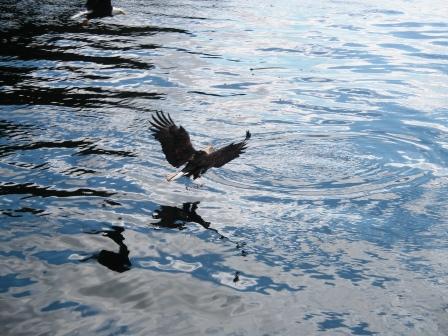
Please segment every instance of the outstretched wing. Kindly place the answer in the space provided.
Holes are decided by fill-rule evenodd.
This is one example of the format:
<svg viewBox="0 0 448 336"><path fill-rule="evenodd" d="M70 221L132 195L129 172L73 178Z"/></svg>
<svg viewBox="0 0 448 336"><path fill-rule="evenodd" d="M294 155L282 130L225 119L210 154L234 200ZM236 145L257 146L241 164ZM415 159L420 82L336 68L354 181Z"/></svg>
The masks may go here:
<svg viewBox="0 0 448 336"><path fill-rule="evenodd" d="M156 112L156 116L153 115L153 121L149 121L152 126L151 131L153 132L153 136L161 143L162 149L168 162L175 167L179 167L187 162L196 151L193 147L188 132L181 126L177 126L173 121L169 115L162 112Z"/></svg>
<svg viewBox="0 0 448 336"><path fill-rule="evenodd" d="M240 156L244 152L247 147L247 140L249 140L252 134L248 131L246 131L246 135L245 139L241 142L237 143L232 143L208 155L206 159L210 167L221 167L232 160Z"/></svg>

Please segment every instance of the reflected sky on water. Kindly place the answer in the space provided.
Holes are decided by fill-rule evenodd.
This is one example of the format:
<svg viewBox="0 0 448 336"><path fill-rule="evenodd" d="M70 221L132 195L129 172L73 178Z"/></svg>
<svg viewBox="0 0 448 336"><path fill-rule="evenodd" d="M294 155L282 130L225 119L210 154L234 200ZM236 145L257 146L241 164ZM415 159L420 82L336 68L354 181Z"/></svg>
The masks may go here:
<svg viewBox="0 0 448 336"><path fill-rule="evenodd" d="M83 2L43 1L3 1L0 5L0 266L0 318L6 335L50 334L157 335L444 335L448 329L447 223L448 206L447 7L444 1L332 1L295 3L290 1L120 1L113 2L129 14L93 20L87 26L69 17L83 9ZM222 168L209 170L198 186L183 179L168 184L164 177L173 171L149 131L149 122L156 111L163 111L188 130L196 148L239 141L248 128L252 134L247 152Z"/></svg>

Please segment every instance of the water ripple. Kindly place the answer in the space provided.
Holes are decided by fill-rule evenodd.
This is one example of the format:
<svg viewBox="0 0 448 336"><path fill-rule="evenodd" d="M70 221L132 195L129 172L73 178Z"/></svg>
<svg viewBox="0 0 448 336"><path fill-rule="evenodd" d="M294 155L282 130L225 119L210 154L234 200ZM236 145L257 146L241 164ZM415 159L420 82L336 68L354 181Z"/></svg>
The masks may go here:
<svg viewBox="0 0 448 336"><path fill-rule="evenodd" d="M238 172L224 171L211 174L211 179L215 184L213 186L219 189L220 185L251 190L260 195L261 200L265 194L271 195L266 201L271 201L275 193L279 199L283 197L301 199L347 199L363 197L368 198L399 197L393 193L395 189L414 188L430 180L428 174L439 174L444 169L440 166L428 167L419 166L419 162L426 160L426 154L431 156L431 150L417 139L394 134L368 133L352 133L340 134L336 132L319 134L264 134L263 139L251 147L249 160L257 164L247 164L250 168ZM415 157L408 157L406 153L425 152ZM395 148L396 153L392 154L387 147ZM281 170L283 177L279 178L278 174Z"/></svg>

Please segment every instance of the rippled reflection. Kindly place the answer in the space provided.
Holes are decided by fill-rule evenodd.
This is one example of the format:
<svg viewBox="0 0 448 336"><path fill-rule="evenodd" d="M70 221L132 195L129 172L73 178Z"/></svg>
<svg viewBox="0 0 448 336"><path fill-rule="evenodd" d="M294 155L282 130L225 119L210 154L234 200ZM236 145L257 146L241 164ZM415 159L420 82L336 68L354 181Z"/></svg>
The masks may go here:
<svg viewBox="0 0 448 336"><path fill-rule="evenodd" d="M183 203L181 209L180 207L166 206L161 206L155 210L152 217L158 221L151 224L161 228L175 228L181 230L185 229L188 223L196 223L205 229L216 233L219 239L234 243L237 249L241 250L241 255L245 257L248 253L247 250L243 248L246 244L245 242L239 242L232 239L219 232L216 228L211 227L211 223L204 220L196 211L200 202L187 203Z"/></svg>
<svg viewBox="0 0 448 336"><path fill-rule="evenodd" d="M192 222L196 223L200 225L206 229L209 229L210 223L203 220L196 212L199 202L193 203L184 203L181 208L169 206L162 206L153 213L153 218L158 220L154 225L165 228L177 228L180 230L184 229L187 222Z"/></svg>

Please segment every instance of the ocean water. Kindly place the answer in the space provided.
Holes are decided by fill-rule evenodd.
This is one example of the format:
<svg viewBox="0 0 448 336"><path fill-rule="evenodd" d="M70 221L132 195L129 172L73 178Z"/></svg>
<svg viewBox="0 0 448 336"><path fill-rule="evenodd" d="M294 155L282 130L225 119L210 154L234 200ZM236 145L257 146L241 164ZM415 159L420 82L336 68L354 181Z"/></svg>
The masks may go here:
<svg viewBox="0 0 448 336"><path fill-rule="evenodd" d="M82 10L84 1L4 1L0 2L0 317L3 335L432 335L448 335L448 3L444 0L354 1L303 1L123 0L113 2L128 14L95 20L86 25L69 17ZM164 177L173 171L149 130L149 122L156 111L163 111L188 130L196 148L242 140L247 129L253 134L245 154L220 169L211 169L196 185L183 179L168 184Z"/></svg>

